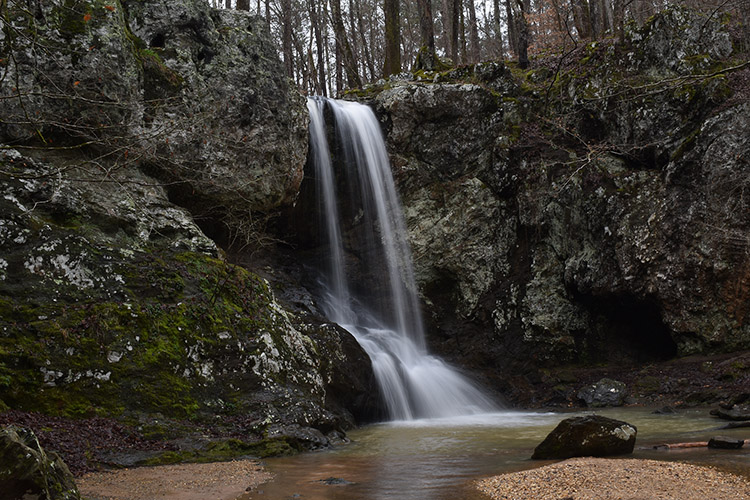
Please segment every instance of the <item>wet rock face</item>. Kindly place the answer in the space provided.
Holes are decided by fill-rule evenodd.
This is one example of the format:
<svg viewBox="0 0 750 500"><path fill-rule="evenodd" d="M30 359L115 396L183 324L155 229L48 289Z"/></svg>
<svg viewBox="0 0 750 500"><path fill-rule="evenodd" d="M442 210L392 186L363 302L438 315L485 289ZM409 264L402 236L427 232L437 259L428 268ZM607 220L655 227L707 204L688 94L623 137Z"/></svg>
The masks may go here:
<svg viewBox="0 0 750 500"><path fill-rule="evenodd" d="M47 500L80 500L80 496L72 475L60 457L55 452L45 452L33 432L27 429L14 426L9 426L0 431L0 490L5 498L13 499L17 498Z"/></svg>
<svg viewBox="0 0 750 500"><path fill-rule="evenodd" d="M535 449L531 459L563 459L582 456L590 456L597 457L628 454L633 452L637 432L637 428L625 422L600 416L571 417L562 421Z"/></svg>
<svg viewBox="0 0 750 500"><path fill-rule="evenodd" d="M303 98L289 87L265 23L244 12L210 9L207 2L196 0L105 3L97 0L75 0L61 3L36 2L30 11L21 0L8 1L10 25L5 28L2 59L10 62L3 66L4 77L0 81L0 110L5 118L0 133L4 141L67 145L85 143L104 154L100 160L118 166L135 164L162 179L170 182L170 197L203 217L268 210L293 201L300 184L307 147L307 117Z"/></svg>
<svg viewBox="0 0 750 500"><path fill-rule="evenodd" d="M544 68L525 73L503 74L504 85L449 83L395 82L372 100L386 134L405 211L420 290L431 324L433 348L496 376L499 370L518 374L544 364L652 361L683 355L750 348L746 293L750 228L746 192L745 159L749 156L750 108L731 78L699 77L668 91L658 86L664 78L711 73L735 66L729 36L720 23L680 9L670 9L629 34L625 44L593 43L552 80ZM705 36L698 36L692 26L704 26ZM481 64L471 72L475 83Z"/></svg>

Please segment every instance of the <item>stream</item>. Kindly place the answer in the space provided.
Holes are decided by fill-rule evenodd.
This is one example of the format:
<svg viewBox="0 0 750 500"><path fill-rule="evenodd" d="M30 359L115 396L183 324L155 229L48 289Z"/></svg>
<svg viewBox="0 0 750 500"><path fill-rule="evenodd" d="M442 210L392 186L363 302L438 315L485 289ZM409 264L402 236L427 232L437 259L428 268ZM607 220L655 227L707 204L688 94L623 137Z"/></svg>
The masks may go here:
<svg viewBox="0 0 750 500"><path fill-rule="evenodd" d="M594 413L627 421L638 428L636 451L629 458L682 461L700 465L709 465L750 478L750 449L730 450L711 450L707 448L694 448L671 450L654 450L653 446L663 443L705 441L717 435L748 439L750 434L749 428L715 430L726 422L710 417L707 409L685 410L669 415L652 414L652 409L638 408L610 408L601 410L564 413L507 412L446 419L428 419L374 424L349 432L351 443L337 446L330 450L265 460L265 466L276 476L274 480L260 486L258 490L241 496L242 500L281 499L320 500L369 500L392 499L415 500L479 500L485 498L470 486L474 480L497 474L528 469L548 464L553 461L533 461L529 459L534 447L565 417Z"/></svg>

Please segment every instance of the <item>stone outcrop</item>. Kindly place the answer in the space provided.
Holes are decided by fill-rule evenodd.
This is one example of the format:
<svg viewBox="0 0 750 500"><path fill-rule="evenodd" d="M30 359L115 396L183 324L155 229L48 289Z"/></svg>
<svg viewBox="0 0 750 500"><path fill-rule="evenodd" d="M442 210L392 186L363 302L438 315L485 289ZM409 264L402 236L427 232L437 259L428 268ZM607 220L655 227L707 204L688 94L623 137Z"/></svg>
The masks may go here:
<svg viewBox="0 0 750 500"><path fill-rule="evenodd" d="M295 448L326 445L328 438L379 412L369 359L347 331L324 324L313 310L290 310L265 278L229 261L221 245L229 234L237 239L258 234L248 229L259 214L293 202L307 152L307 116L303 98L289 87L265 22L243 12L213 10L202 0L19 2L4 2L0 74L0 386L0 407L68 416L126 416L132 420L193 419L231 427L241 418L243 438L253 443L263 438L279 441L273 429L295 429Z"/></svg>
<svg viewBox="0 0 750 500"><path fill-rule="evenodd" d="M624 43L598 42L583 47L563 61L558 72L541 61L528 72L492 64L492 79L482 64L458 72L426 74L412 81L394 80L368 97L383 123L404 205L420 290L430 321L432 347L461 363L485 370L494 385L507 392L539 379L538 366L572 363L637 362L750 348L750 326L747 321L748 259L750 251L746 165L750 152L746 60L733 54L731 37L719 20L675 8L659 14L641 28L629 31ZM693 26L704 27L699 36Z"/></svg>
<svg viewBox="0 0 750 500"><path fill-rule="evenodd" d="M600 416L570 417L561 422L535 449L531 459L562 459L586 456L598 457L627 454L632 453L635 444L637 429L633 426L625 422Z"/></svg>
<svg viewBox="0 0 750 500"><path fill-rule="evenodd" d="M0 81L0 113L4 116L0 131L5 142L78 148L82 143L99 154L91 168L122 169L135 165L168 183L171 198L202 217L226 220L228 215L267 211L293 201L300 184L307 148L307 117L303 97L290 89L265 22L241 11L210 9L207 2L196 0L168 2L162 0L107 2L95 0L75 0L61 3L37 1L30 10L24 1L8 1L9 26L4 27L3 77ZM230 218L228 231L237 231L239 222Z"/></svg>
<svg viewBox="0 0 750 500"><path fill-rule="evenodd" d="M0 165L9 177L2 186L0 202L0 309L2 326L0 368L10 379L0 390L0 400L12 407L70 415L117 414L124 412L160 413L177 418L212 413L253 415L259 432L274 422L331 430L350 428L354 423L353 414L363 418L368 412L363 402L374 392L369 360L347 331L322 324L310 313L291 313L277 300L267 281L243 268L218 259L218 247L200 231L187 211L170 203L164 189L152 179L135 171L110 176L110 182L92 183L77 169L61 173L54 159L39 160L10 149L0 152Z"/></svg>
<svg viewBox="0 0 750 500"><path fill-rule="evenodd" d="M9 426L0 431L0 488L3 498L14 499L45 500L80 500L80 496L73 477L63 460L54 452L45 452L34 433L30 430L14 426Z"/></svg>

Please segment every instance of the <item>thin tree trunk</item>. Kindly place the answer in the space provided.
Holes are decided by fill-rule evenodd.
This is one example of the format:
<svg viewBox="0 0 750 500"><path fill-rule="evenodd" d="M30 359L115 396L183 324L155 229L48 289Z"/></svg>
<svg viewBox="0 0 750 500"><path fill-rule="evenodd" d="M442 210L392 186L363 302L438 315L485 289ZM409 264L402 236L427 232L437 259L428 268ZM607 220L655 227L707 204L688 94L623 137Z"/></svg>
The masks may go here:
<svg viewBox="0 0 750 500"><path fill-rule="evenodd" d="M434 36L434 26L432 12L431 0L417 0L417 4L420 22L420 46L416 64L416 69L435 70L437 65Z"/></svg>
<svg viewBox="0 0 750 500"><path fill-rule="evenodd" d="M517 4L519 8L518 19L518 64L520 68L524 69L529 66L528 51L529 41L529 29L527 17L529 5L525 0L517 0Z"/></svg>
<svg viewBox="0 0 750 500"><path fill-rule="evenodd" d="M469 32L470 42L469 63L478 63L480 60L480 50L478 30L474 0L467 0L469 15Z"/></svg>
<svg viewBox="0 0 750 500"><path fill-rule="evenodd" d="M236 10L242 10L249 11L250 9L250 0L237 0L236 6Z"/></svg>
<svg viewBox="0 0 750 500"><path fill-rule="evenodd" d="M317 93L321 95L326 96L324 55L323 40L321 30L321 23L325 23L325 16L318 16L318 3L314 0L308 0L310 18L313 30L313 34L315 41L315 47L317 55L317 76L315 88Z"/></svg>
<svg viewBox="0 0 750 500"><path fill-rule="evenodd" d="M385 77L390 75L399 73L401 71L400 48L400 19L399 0L384 0L385 24L385 60L383 73Z"/></svg>
<svg viewBox="0 0 750 500"><path fill-rule="evenodd" d="M602 0L589 0L589 15L591 26L591 34L594 39L598 39L601 38L604 32Z"/></svg>
<svg viewBox="0 0 750 500"><path fill-rule="evenodd" d="M591 24L589 16L589 8L587 0L572 0L574 24L580 39L588 39L591 35Z"/></svg>
<svg viewBox="0 0 750 500"><path fill-rule="evenodd" d="M508 32L508 44L511 55L516 56L518 55L518 39L516 19L513 13L513 7L512 2L516 0L506 0L505 4L506 8L506 12Z"/></svg>
<svg viewBox="0 0 750 500"><path fill-rule="evenodd" d="M369 72L369 79L373 81L376 77L376 70L371 55L371 53L367 39L365 35L364 22L360 0L354 0L354 7L356 7L358 30L363 49L364 63Z"/></svg>
<svg viewBox="0 0 750 500"><path fill-rule="evenodd" d="M493 21L494 37L496 41L498 48L496 55L497 58L501 60L504 58L503 38L501 29L500 8L500 0L493 0Z"/></svg>
<svg viewBox="0 0 750 500"><path fill-rule="evenodd" d="M226 0L225 3L225 8L227 9L231 9L231 0Z"/></svg>
<svg viewBox="0 0 750 500"><path fill-rule="evenodd" d="M294 78L293 48L292 37L292 23L291 0L281 0L282 28L282 47L286 72L289 78Z"/></svg>
<svg viewBox="0 0 750 500"><path fill-rule="evenodd" d="M333 18L333 22L338 54L341 59L341 64L346 73L347 79L347 84L351 87L361 87L362 84L358 74L351 48L347 38L342 16L341 11L341 5L340 0L331 0L331 11Z"/></svg>
<svg viewBox="0 0 750 500"><path fill-rule="evenodd" d="M456 0L459 10L459 36L460 56L461 64L466 64L468 57L466 33L465 13L463 7L463 0Z"/></svg>
<svg viewBox="0 0 750 500"><path fill-rule="evenodd" d="M625 10L625 0L614 0L614 14L613 12L614 31L618 41L622 43L624 42L624 38Z"/></svg>

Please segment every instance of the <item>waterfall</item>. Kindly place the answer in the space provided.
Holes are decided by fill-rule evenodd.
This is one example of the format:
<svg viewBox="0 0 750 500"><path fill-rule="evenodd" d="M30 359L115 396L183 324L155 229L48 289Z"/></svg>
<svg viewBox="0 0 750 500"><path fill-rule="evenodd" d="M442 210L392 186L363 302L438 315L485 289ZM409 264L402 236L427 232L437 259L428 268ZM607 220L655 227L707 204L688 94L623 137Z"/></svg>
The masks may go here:
<svg viewBox="0 0 750 500"><path fill-rule="evenodd" d="M369 107L360 104L317 97L308 99L310 118L310 150L316 183L316 188L327 252L324 281L326 292L322 302L327 316L350 332L368 354L391 420L410 420L422 418L442 418L496 411L495 404L469 381L440 359L427 353L407 234L379 123ZM337 155L333 155L327 138L324 111L326 106L330 107L336 132L334 145ZM356 257L356 264L349 264L345 244ZM334 169L333 156L340 158L343 172ZM345 216L352 228L344 235L342 220ZM360 269L354 279L346 273L352 267ZM337 193L337 186L347 186L348 193Z"/></svg>

